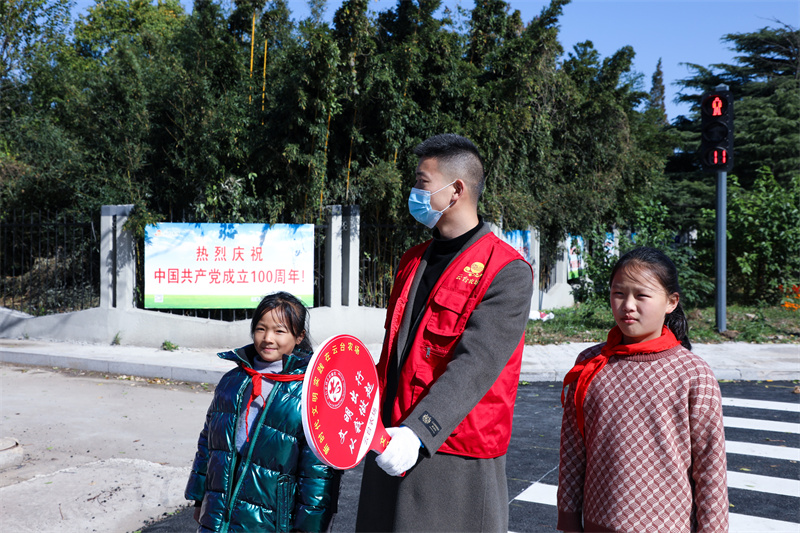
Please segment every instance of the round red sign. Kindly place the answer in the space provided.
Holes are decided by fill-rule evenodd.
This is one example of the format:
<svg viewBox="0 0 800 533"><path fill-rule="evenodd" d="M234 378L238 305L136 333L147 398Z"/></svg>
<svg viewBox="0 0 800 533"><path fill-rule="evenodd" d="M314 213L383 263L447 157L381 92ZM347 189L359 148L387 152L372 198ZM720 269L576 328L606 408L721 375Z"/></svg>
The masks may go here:
<svg viewBox="0 0 800 533"><path fill-rule="evenodd" d="M349 335L339 335L326 340L311 359L304 379L302 395L302 419L307 441L317 457L327 464L339 469L348 469L357 466L371 446L376 432L381 440L376 447L382 450L388 443L388 436L380 423L380 407L377 375L374 362L366 346L356 337Z"/></svg>

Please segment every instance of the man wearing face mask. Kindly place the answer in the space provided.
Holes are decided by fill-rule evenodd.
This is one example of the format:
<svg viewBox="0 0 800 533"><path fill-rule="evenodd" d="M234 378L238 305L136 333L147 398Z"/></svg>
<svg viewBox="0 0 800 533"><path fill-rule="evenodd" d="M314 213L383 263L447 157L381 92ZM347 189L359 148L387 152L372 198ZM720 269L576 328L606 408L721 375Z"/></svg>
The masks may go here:
<svg viewBox="0 0 800 533"><path fill-rule="evenodd" d="M508 531L508 494L505 469L505 456L511 436L513 412L532 291L532 269L515 250L495 236L477 213L478 200L484 187L483 163L475 144L461 136L445 134L431 137L416 147L414 153L420 158L409 200L409 210L416 220L432 229L432 239L408 250L400 261L387 312L386 333L378 369L383 421L392 438L386 450L380 456L370 452L365 461L356 526L356 531Z"/></svg>

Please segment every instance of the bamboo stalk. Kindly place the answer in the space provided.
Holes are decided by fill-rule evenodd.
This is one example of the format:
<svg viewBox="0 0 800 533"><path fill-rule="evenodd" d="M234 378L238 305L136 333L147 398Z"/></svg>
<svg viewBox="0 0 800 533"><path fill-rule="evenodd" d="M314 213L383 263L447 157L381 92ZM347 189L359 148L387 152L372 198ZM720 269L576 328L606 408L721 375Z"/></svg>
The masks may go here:
<svg viewBox="0 0 800 533"><path fill-rule="evenodd" d="M325 146L324 150L327 155L328 142L330 127L331 116L331 112L329 111L328 115L326 131L326 135Z"/></svg>
<svg viewBox="0 0 800 533"><path fill-rule="evenodd" d="M262 112L264 111L265 105L265 100L266 78L266 70L268 47L268 39L265 39L264 48L264 55L263 68L262 81L263 79L262 88ZM263 119L262 124L263 126Z"/></svg>
<svg viewBox="0 0 800 533"><path fill-rule="evenodd" d="M350 147L349 152L347 172L346 185L346 202L349 198L350 176L353 146L353 135L351 132ZM353 130L356 126L357 107L354 107Z"/></svg>
<svg viewBox="0 0 800 533"><path fill-rule="evenodd" d="M255 9L252 18L251 41L250 68L250 77L252 80L253 70L254 46L255 23L256 15L256 11ZM252 103L252 84L250 87L249 103Z"/></svg>
<svg viewBox="0 0 800 533"><path fill-rule="evenodd" d="M404 87L403 100L405 101L406 99L410 76L407 76L404 82ZM412 41L412 46L416 46L417 42L417 28L415 27L414 31L414 35ZM413 55L409 53L409 73L413 65ZM394 154L394 163L396 164L398 153L398 149L396 146Z"/></svg>
<svg viewBox="0 0 800 533"><path fill-rule="evenodd" d="M331 115L331 111L329 110L326 129L326 135L325 139L324 152L326 156L327 156L328 142L329 138ZM320 218L322 215L322 203L323 199L324 185L325 177L326 173L323 175L320 193ZM327 166L327 157L326 158L326 168Z"/></svg>

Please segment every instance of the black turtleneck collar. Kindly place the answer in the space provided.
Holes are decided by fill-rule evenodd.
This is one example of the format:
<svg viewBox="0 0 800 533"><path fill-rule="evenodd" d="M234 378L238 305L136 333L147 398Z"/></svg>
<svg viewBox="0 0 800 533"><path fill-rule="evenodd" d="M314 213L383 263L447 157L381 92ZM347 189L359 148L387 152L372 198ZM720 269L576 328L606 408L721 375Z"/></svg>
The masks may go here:
<svg viewBox="0 0 800 533"><path fill-rule="evenodd" d="M443 239L437 227L432 229L432 235L431 254L442 255L446 255L454 253L461 249L483 226L483 219L479 216L479 223L473 228L460 236L450 239Z"/></svg>

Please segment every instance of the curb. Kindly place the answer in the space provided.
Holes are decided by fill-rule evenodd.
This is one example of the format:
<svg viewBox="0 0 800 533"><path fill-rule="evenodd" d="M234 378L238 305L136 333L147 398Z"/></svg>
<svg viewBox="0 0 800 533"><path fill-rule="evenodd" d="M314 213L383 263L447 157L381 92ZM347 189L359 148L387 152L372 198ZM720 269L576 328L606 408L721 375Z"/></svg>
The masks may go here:
<svg viewBox="0 0 800 533"><path fill-rule="evenodd" d="M0 350L0 362L34 366L68 368L80 370L127 375L132 375L147 378L157 378L196 383L217 383L227 371L208 370L200 368L189 368L101 359L95 359L25 352L17 352L9 350Z"/></svg>

